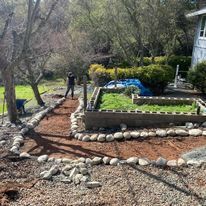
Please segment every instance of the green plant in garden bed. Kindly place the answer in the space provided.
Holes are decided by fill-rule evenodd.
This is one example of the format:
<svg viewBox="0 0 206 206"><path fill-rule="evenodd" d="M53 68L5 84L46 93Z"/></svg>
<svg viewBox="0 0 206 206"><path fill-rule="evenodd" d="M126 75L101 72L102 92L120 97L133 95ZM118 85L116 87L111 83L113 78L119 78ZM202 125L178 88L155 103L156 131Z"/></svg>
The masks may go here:
<svg viewBox="0 0 206 206"><path fill-rule="evenodd" d="M197 109L195 104L189 105L184 104L180 105L157 105L147 104L139 105L133 104L131 98L128 97L123 94L111 93L103 93L100 97L98 108L99 109L105 110L107 109L114 110L138 110L142 111L161 112L196 112L196 108Z"/></svg>

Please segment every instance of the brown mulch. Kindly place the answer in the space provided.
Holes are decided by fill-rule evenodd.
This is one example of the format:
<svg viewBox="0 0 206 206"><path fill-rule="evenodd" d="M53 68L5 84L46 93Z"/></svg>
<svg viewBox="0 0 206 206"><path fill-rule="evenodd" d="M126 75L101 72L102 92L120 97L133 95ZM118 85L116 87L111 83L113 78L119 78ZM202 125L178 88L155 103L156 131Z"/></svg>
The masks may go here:
<svg viewBox="0 0 206 206"><path fill-rule="evenodd" d="M26 139L25 144L22 148L22 150L34 155L38 155L47 154L53 157L65 157L74 159L78 157L83 157L106 156L113 157L126 158L134 156L142 157L146 157L150 159L156 159L161 156L170 159L174 159L179 157L183 153L196 147L206 145L206 138L202 137L172 138L149 138L145 140L141 139L128 141L106 143L92 142L82 142L75 139L69 136L70 122L70 116L75 110L78 105L78 99L70 100L72 99L67 99L61 106L57 108L49 114L40 122L39 126L35 128L35 131L31 132L28 135Z"/></svg>

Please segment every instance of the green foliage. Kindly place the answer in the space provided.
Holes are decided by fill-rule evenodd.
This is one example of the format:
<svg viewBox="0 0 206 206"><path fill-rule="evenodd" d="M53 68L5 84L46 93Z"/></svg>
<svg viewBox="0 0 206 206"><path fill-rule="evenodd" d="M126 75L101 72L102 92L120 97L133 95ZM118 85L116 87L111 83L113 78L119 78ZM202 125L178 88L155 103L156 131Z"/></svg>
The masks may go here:
<svg viewBox="0 0 206 206"><path fill-rule="evenodd" d="M156 94L161 94L168 83L172 81L174 77L174 71L170 66L166 65L150 65L148 66L139 67L125 68L118 68L117 75L118 79L132 78L136 78L140 80L146 86L147 86ZM113 69L108 69L104 68L101 64L98 69L96 64L95 66L91 65L89 72L91 78L96 86L101 86L105 85L108 81L116 79L115 78L115 70Z"/></svg>
<svg viewBox="0 0 206 206"><path fill-rule="evenodd" d="M188 75L188 79L191 84L192 84L198 89L202 92L205 93L206 89L206 61L204 61L198 64L193 68L189 70Z"/></svg>
<svg viewBox="0 0 206 206"><path fill-rule="evenodd" d="M139 88L138 88L135 86L130 86L126 88L124 92L125 95L127 96L131 96L133 94L140 94L140 92Z"/></svg>
<svg viewBox="0 0 206 206"><path fill-rule="evenodd" d="M196 112L196 106L195 104L189 105L181 104L183 105L161 105L145 104L141 105L133 104L131 98L122 94L114 93L103 93L100 98L100 102L98 108L99 109L107 109L126 110L137 110L142 111L161 112Z"/></svg>

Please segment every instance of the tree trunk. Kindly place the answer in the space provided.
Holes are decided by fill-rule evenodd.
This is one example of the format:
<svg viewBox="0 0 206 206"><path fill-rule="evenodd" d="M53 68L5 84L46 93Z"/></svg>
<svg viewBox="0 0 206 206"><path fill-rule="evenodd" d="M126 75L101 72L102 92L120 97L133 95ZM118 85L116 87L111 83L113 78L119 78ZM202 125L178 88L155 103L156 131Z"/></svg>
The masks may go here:
<svg viewBox="0 0 206 206"><path fill-rule="evenodd" d="M38 104L38 105L43 106L44 106L45 103L43 101L41 97L39 92L38 85L34 83L35 84L31 84L32 89L36 100Z"/></svg>
<svg viewBox="0 0 206 206"><path fill-rule="evenodd" d="M9 120L10 122L15 123L18 119L18 115L16 107L16 103L15 86L13 73L13 69L9 68L8 68L4 70L3 69L2 74L5 90L5 96L7 104L7 108Z"/></svg>

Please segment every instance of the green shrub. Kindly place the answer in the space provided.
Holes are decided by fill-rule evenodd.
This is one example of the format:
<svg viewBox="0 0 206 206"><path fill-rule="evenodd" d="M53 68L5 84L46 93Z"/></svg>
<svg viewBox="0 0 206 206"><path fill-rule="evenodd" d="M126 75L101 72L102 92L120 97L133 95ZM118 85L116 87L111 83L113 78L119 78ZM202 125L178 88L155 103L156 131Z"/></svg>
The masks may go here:
<svg viewBox="0 0 206 206"><path fill-rule="evenodd" d="M174 78L174 71L170 66L166 65L150 65L148 66L139 67L125 68L118 68L117 77L119 78L117 79L135 78L139 79L143 84L148 87L156 94L161 94L166 86L167 86L168 82L171 82ZM95 71L93 70L94 66L91 66L89 71L90 77L93 81L96 87L97 86L101 86L105 85L108 81L116 79L115 78L115 70L110 68L111 69L107 69L100 65L100 68L96 68L97 66L96 64L95 66Z"/></svg>
<svg viewBox="0 0 206 206"><path fill-rule="evenodd" d="M138 87L134 86L130 86L128 87L124 90L124 94L128 96L131 96L133 94L140 94L140 89Z"/></svg>
<svg viewBox="0 0 206 206"><path fill-rule="evenodd" d="M196 66L189 70L188 75L188 79L191 84L192 84L198 89L202 92L205 93L206 89L206 61L202 62L196 65Z"/></svg>

